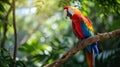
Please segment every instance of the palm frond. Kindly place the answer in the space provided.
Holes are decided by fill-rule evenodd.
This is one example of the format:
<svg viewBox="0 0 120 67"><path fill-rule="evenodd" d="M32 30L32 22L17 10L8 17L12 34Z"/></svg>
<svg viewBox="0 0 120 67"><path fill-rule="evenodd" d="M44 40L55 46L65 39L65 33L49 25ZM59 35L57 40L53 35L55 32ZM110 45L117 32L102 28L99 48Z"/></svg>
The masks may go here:
<svg viewBox="0 0 120 67"><path fill-rule="evenodd" d="M97 56L96 57L96 67L119 67L120 65L120 48L117 48L117 49L106 51L103 52Z"/></svg>

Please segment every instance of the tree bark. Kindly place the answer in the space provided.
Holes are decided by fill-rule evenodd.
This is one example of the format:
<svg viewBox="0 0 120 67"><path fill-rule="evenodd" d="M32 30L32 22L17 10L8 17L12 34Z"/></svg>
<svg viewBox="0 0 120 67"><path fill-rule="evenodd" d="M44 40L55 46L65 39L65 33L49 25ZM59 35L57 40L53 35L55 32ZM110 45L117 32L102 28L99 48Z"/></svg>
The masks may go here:
<svg viewBox="0 0 120 67"><path fill-rule="evenodd" d="M79 41L78 44L71 49L67 52L66 51L66 55L65 53L61 58L59 58L52 63L45 66L46 67L59 67L64 63L67 61L75 54L80 50L84 49L85 47L97 41L103 40L104 39L108 39L116 37L120 37L120 29L110 32L106 33L102 33L100 34L93 36L95 37L90 37L82 41Z"/></svg>
<svg viewBox="0 0 120 67"><path fill-rule="evenodd" d="M14 41L14 47L13 60L13 67L16 67L16 60L17 48L18 41L17 37L17 33L16 24L15 11L15 0L12 0L13 14L12 12L13 16L13 23L14 35L14 39L15 43Z"/></svg>

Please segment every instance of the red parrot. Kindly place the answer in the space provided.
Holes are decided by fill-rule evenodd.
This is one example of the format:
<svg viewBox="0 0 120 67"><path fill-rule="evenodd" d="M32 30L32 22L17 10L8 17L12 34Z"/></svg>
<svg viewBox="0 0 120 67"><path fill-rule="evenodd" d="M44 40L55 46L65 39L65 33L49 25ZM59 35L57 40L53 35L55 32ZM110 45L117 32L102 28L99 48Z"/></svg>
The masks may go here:
<svg viewBox="0 0 120 67"><path fill-rule="evenodd" d="M73 32L77 38L82 40L91 36L94 36L94 30L91 22L89 18L88 18L83 15L82 14L80 10L74 7L70 6L65 6L64 9L64 16L67 17L67 16L70 17L70 18L72 22L72 26ZM99 54L99 51L97 42L96 42L92 44L87 46L85 49L86 49L86 56L87 62L89 67L95 67L95 54Z"/></svg>

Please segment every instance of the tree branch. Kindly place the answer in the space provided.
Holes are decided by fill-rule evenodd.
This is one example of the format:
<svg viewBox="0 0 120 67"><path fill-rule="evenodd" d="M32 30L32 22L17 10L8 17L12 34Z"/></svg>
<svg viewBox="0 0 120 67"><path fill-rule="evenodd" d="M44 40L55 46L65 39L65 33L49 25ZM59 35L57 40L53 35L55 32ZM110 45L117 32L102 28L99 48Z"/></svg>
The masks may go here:
<svg viewBox="0 0 120 67"><path fill-rule="evenodd" d="M14 34L14 41L15 39L14 46L14 51L13 60L14 62L13 67L16 67L16 60L17 48L17 33L16 24L15 11L15 0L12 0L13 13L13 22Z"/></svg>
<svg viewBox="0 0 120 67"><path fill-rule="evenodd" d="M20 41L20 45L17 47L20 48L24 43L26 43L32 34L36 32L38 30L44 19L45 20L45 18L48 19L47 17L43 17L43 16L42 17L39 17L39 19L38 20L40 21L38 22L37 26L33 29L29 31L28 31L28 34L25 35L22 40ZM36 16L37 17L37 16ZM45 22L45 21L44 22Z"/></svg>
<svg viewBox="0 0 120 67"><path fill-rule="evenodd" d="M40 21L35 28L31 31L29 31L27 35L23 37L23 38L20 43L20 45L24 44L30 37L32 34L36 32L36 29L37 31L40 26ZM18 49L20 47L19 45Z"/></svg>
<svg viewBox="0 0 120 67"><path fill-rule="evenodd" d="M3 48L4 48L5 41L6 39L6 35L8 23L8 19L9 15L12 10L11 2L10 4L9 2L10 7L8 11L3 18L3 27L4 31L3 29L3 35L2 39L0 43L0 47ZM5 52L1 51L1 55L5 54L3 53Z"/></svg>
<svg viewBox="0 0 120 67"><path fill-rule="evenodd" d="M76 53L80 50L85 48L86 46L91 44L97 41L103 40L104 39L108 39L116 37L120 37L120 29L116 30L111 32L99 34L94 36L95 37L90 37L86 39L85 40L80 42L79 40L79 43L70 50L60 58L56 60L52 63L45 66L46 67L60 67L61 65L62 64L66 62L68 60Z"/></svg>

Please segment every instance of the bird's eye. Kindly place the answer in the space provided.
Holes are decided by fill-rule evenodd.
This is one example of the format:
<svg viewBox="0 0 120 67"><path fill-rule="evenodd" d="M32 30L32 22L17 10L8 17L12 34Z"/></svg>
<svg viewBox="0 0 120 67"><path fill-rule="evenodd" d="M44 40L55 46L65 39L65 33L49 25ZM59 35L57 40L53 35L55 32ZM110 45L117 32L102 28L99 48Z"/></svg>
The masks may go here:
<svg viewBox="0 0 120 67"><path fill-rule="evenodd" d="M72 8L70 8L68 9L69 13L73 15L74 13L74 9Z"/></svg>

